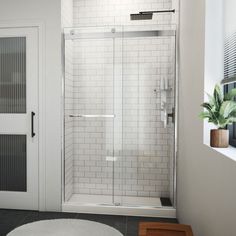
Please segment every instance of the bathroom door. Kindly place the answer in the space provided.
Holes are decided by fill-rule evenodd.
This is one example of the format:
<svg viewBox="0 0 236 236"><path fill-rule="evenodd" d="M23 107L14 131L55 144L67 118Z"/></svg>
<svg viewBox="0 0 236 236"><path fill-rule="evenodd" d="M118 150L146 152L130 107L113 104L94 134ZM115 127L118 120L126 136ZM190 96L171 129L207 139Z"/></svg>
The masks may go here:
<svg viewBox="0 0 236 236"><path fill-rule="evenodd" d="M25 209L38 209L38 115L38 32L37 28L0 28L0 208Z"/></svg>

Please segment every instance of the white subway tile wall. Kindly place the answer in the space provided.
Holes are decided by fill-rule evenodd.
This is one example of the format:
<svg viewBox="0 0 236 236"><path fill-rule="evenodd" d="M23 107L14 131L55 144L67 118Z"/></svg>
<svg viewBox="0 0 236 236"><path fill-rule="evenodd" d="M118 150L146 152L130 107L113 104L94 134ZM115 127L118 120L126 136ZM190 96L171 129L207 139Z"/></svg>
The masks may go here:
<svg viewBox="0 0 236 236"><path fill-rule="evenodd" d="M174 127L171 122L166 129L161 120L161 107L160 82L162 78L167 78L172 89L168 94L167 105L170 114L174 105L175 43L174 37L157 37L153 38L97 39L87 39L71 41L66 40L65 114L66 118L65 129L65 164L66 200L70 199L71 193L89 194L118 195L148 197L168 197L172 194L173 182L172 170L173 156ZM138 25L145 25L146 29L151 25L156 28L168 28L175 19L171 14L154 15L153 21L130 21L129 14L147 10L156 10L173 8L171 0L86 0L73 0L73 27L106 26L98 31L111 31L113 27L118 31L133 29L128 25L132 25L139 29ZM115 118L67 118L71 114L103 114L110 115L115 114ZM91 27L89 31L97 31L99 29ZM125 25L125 27L117 26L112 25Z"/></svg>
<svg viewBox="0 0 236 236"><path fill-rule="evenodd" d="M166 24L170 24L172 18L172 14L155 14L152 21L144 21L130 22L130 13L137 13L141 11L159 10L172 8L172 0L74 0L74 26L79 27L90 26L113 25L125 25L138 24L136 25L145 24L149 25L152 24Z"/></svg>
<svg viewBox="0 0 236 236"><path fill-rule="evenodd" d="M107 118L80 118L75 120L74 127L74 193L87 194L112 194L113 188L113 172L114 170L115 184L115 195L155 197L170 197L170 151L173 147L172 139L173 133L173 125L169 124L168 128L163 128L163 123L160 119L161 100L160 91L160 82L162 77L167 77L172 90L168 95L168 110L170 114L174 103L174 81L174 67L175 39L170 37L148 38L112 39L90 39L74 41L74 114L101 114L116 115L115 119ZM116 159L114 164L106 159L114 155Z"/></svg>
<svg viewBox="0 0 236 236"><path fill-rule="evenodd" d="M74 114L80 114L101 115L105 114L110 115L114 114L113 107L114 100L113 95L114 88L113 83L113 71L114 67L113 60L113 39L86 39L73 42L74 46ZM106 161L106 156L113 156L113 118L80 118L74 120L74 193L93 194L111 194L112 186L112 163Z"/></svg>

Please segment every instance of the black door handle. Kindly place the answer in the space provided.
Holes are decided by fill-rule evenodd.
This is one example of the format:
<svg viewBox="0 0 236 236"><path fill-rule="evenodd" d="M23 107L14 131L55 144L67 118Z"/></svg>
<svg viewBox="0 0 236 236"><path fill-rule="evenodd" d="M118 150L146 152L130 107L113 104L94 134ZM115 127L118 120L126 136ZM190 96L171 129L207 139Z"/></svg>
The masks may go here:
<svg viewBox="0 0 236 236"><path fill-rule="evenodd" d="M35 113L33 112L31 112L31 137L33 137L37 134L34 132L34 119Z"/></svg>

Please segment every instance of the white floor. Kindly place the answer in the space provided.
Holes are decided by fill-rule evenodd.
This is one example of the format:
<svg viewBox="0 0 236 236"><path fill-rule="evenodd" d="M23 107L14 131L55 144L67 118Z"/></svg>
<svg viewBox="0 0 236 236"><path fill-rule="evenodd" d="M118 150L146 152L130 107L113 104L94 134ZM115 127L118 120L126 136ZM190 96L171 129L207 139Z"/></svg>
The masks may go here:
<svg viewBox="0 0 236 236"><path fill-rule="evenodd" d="M162 207L161 203L160 198L133 197L122 197L116 196L114 199L114 205L113 202L112 196L100 195L93 195L73 194L69 201L62 203L62 210L65 212L73 212L84 213L101 214L124 215L140 216L159 217L176 218L176 210L172 207Z"/></svg>

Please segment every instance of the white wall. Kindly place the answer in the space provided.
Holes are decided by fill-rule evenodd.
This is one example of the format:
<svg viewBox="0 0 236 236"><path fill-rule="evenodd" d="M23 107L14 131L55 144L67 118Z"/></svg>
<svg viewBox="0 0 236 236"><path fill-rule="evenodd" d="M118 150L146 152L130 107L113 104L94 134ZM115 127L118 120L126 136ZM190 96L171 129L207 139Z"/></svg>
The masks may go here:
<svg viewBox="0 0 236 236"><path fill-rule="evenodd" d="M204 87L204 91L212 95L215 85L215 84L219 84L223 78L224 74L224 19L224 13L223 9L225 4L223 4L224 0L206 0L205 19L205 62ZM210 142L210 129L216 128L214 125L210 124L206 121L204 124L204 143L209 144ZM208 101L208 98L205 93L205 101Z"/></svg>
<svg viewBox="0 0 236 236"><path fill-rule="evenodd" d="M197 118L201 109L199 105L203 102L204 80L204 47L205 41L204 37L205 33L205 0L182 0L180 12L180 72L180 92L179 143L178 166L178 194L177 217L181 223L191 224L193 228L195 236L220 236L224 235L231 236L235 236L236 189L235 185L236 173L236 163L209 148L203 144L203 122Z"/></svg>
<svg viewBox="0 0 236 236"><path fill-rule="evenodd" d="M226 26L225 28L226 36L232 35L231 34L236 31L236 17L235 13L236 5L236 1L234 0L225 0L225 18Z"/></svg>
<svg viewBox="0 0 236 236"><path fill-rule="evenodd" d="M45 70L45 81L46 81L44 89L45 115L45 125L44 129L45 133L41 133L43 136L44 144L46 148L43 154L46 166L44 170L47 176L40 183L41 187L46 186L45 188L40 188L40 196L44 197L46 201L41 202L40 207L44 210L59 210L61 203L61 1L59 0L20 0L22 1L14 0L0 0L0 23L2 23L11 21L19 23L23 21L29 22L34 21L39 21L45 24L45 33L44 37L45 43L45 56L44 60Z"/></svg>

